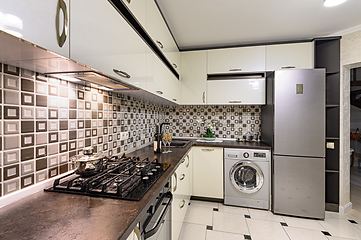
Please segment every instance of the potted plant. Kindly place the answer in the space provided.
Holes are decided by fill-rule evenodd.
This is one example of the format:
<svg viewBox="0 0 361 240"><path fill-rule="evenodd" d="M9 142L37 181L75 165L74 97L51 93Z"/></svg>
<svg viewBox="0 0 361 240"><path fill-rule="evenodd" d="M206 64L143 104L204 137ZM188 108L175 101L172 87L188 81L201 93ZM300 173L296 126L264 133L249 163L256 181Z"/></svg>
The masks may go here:
<svg viewBox="0 0 361 240"><path fill-rule="evenodd" d="M203 134L203 138L206 140L207 140L211 141L216 139L216 137L214 133L211 131L215 128L216 124L220 122L218 119L213 119L212 121L211 119L207 126L207 128L205 134ZM207 121L204 119L196 119L197 123L202 124L207 124Z"/></svg>

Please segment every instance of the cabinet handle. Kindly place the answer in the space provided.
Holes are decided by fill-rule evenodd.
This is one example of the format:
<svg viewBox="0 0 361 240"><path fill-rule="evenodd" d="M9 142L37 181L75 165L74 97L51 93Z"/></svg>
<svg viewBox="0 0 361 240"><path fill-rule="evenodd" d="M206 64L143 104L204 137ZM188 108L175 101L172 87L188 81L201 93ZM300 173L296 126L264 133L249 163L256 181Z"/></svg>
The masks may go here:
<svg viewBox="0 0 361 240"><path fill-rule="evenodd" d="M214 149L202 149L202 151L214 151Z"/></svg>
<svg viewBox="0 0 361 240"><path fill-rule="evenodd" d="M130 78L131 76L127 73L126 72L115 69L113 69L114 72L120 76L126 78Z"/></svg>
<svg viewBox="0 0 361 240"><path fill-rule="evenodd" d="M172 64L174 68L177 68L177 65L174 63Z"/></svg>
<svg viewBox="0 0 361 240"><path fill-rule="evenodd" d="M131 1L131 0L127 0L127 1L130 5Z"/></svg>
<svg viewBox="0 0 361 240"><path fill-rule="evenodd" d="M158 90L156 91L157 93L162 95L164 93L162 91Z"/></svg>
<svg viewBox="0 0 361 240"><path fill-rule="evenodd" d="M173 101L177 101L177 99L173 99Z"/></svg>
<svg viewBox="0 0 361 240"><path fill-rule="evenodd" d="M160 41L157 40L156 42L161 49L163 49L164 46L163 45Z"/></svg>
<svg viewBox="0 0 361 240"><path fill-rule="evenodd" d="M180 178L181 181L184 180L185 176L185 174L182 174Z"/></svg>
<svg viewBox="0 0 361 240"><path fill-rule="evenodd" d="M183 164L185 162L185 158L183 158L181 163Z"/></svg>
<svg viewBox="0 0 361 240"><path fill-rule="evenodd" d="M174 173L175 180L175 184L173 190L174 193L177 189L177 182L178 178L177 180L177 175L178 174Z"/></svg>
<svg viewBox="0 0 361 240"><path fill-rule="evenodd" d="M295 68L295 66L282 66L281 69L291 69Z"/></svg>
<svg viewBox="0 0 361 240"><path fill-rule="evenodd" d="M187 166L186 164L186 168L188 168L190 163L190 159L189 155L187 155L188 161Z"/></svg>
<svg viewBox="0 0 361 240"><path fill-rule="evenodd" d="M235 68L233 69L228 70L230 71L242 71L242 69L240 68Z"/></svg>
<svg viewBox="0 0 361 240"><path fill-rule="evenodd" d="M64 44L67 38L68 26L68 16L66 3L62 0L58 0L57 7L55 23L56 27L57 40L59 47L62 47ZM60 11L62 11L64 16L63 24L63 28L61 34L59 32L59 23Z"/></svg>
<svg viewBox="0 0 361 240"><path fill-rule="evenodd" d="M203 92L203 103L205 103L205 92Z"/></svg>
<svg viewBox="0 0 361 240"><path fill-rule="evenodd" d="M230 100L229 103L241 103L241 101L239 100Z"/></svg>
<svg viewBox="0 0 361 240"><path fill-rule="evenodd" d="M141 236L140 229L136 226L133 231L134 231L134 232L136 235L138 240L141 240Z"/></svg>
<svg viewBox="0 0 361 240"><path fill-rule="evenodd" d="M185 200L183 199L182 201L182 205L180 205L181 210L185 205Z"/></svg>

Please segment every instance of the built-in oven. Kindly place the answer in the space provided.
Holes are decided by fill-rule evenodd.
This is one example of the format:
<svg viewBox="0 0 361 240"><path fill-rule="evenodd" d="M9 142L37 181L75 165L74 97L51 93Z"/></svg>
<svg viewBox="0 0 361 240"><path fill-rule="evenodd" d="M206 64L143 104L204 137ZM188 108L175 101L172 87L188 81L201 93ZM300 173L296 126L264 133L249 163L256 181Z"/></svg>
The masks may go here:
<svg viewBox="0 0 361 240"><path fill-rule="evenodd" d="M171 240L171 205L173 198L171 191L170 182L167 182L164 187L162 191L160 191L158 195L145 214L139 224L140 228L141 236L141 240Z"/></svg>

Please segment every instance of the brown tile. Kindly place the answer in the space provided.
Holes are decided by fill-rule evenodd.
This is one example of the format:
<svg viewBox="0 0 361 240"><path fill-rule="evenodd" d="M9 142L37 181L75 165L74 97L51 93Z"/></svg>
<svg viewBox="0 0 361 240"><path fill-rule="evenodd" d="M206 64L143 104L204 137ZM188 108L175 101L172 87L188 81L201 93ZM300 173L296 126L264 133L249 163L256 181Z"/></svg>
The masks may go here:
<svg viewBox="0 0 361 240"><path fill-rule="evenodd" d="M68 121L66 120L61 120L63 121L59 121L60 129L61 130L68 130Z"/></svg>
<svg viewBox="0 0 361 240"><path fill-rule="evenodd" d="M50 178L54 177L58 175L58 167L53 167L55 168L52 168L48 170L48 174L49 178Z"/></svg>
<svg viewBox="0 0 361 240"><path fill-rule="evenodd" d="M71 99L69 99L69 108L72 109L76 109L77 107L77 100Z"/></svg>
<svg viewBox="0 0 361 240"><path fill-rule="evenodd" d="M21 81L21 91L34 92L34 81L25 79L22 78Z"/></svg>
<svg viewBox="0 0 361 240"><path fill-rule="evenodd" d="M36 121L36 132L46 132L47 130L47 121Z"/></svg>
<svg viewBox="0 0 361 240"><path fill-rule="evenodd" d="M34 134L29 134L25 135L21 135L21 146L24 147L34 146Z"/></svg>
<svg viewBox="0 0 361 240"><path fill-rule="evenodd" d="M19 119L19 107L11 106L4 106L4 119Z"/></svg>
<svg viewBox="0 0 361 240"><path fill-rule="evenodd" d="M68 164L62 164L61 166L60 164L59 171L60 169L60 174L62 174L68 171Z"/></svg>
<svg viewBox="0 0 361 240"><path fill-rule="evenodd" d="M22 148L21 151L21 161L27 161L33 159L34 159L34 147L29 147L31 148Z"/></svg>
<svg viewBox="0 0 361 240"><path fill-rule="evenodd" d="M7 166L3 168L3 173L4 181L6 181L14 178L19 177L19 164L14 164L16 165Z"/></svg>
<svg viewBox="0 0 361 240"><path fill-rule="evenodd" d="M47 96L40 95L36 95L36 106L48 107L47 106Z"/></svg>
<svg viewBox="0 0 361 240"><path fill-rule="evenodd" d="M15 67L10 65L4 64L4 71L3 69L4 73L5 73L18 76L20 75L20 69L19 67Z"/></svg>
<svg viewBox="0 0 361 240"><path fill-rule="evenodd" d="M69 131L69 140L73 140L77 138L77 136L76 131Z"/></svg>
<svg viewBox="0 0 361 240"><path fill-rule="evenodd" d="M21 133L29 133L34 132L34 121L21 121Z"/></svg>
<svg viewBox="0 0 361 240"><path fill-rule="evenodd" d="M34 106L34 94L26 93L21 93L21 104L24 105L29 105Z"/></svg>
<svg viewBox="0 0 361 240"><path fill-rule="evenodd" d="M47 158L44 158L36 160L36 171L39 171L47 168Z"/></svg>
<svg viewBox="0 0 361 240"><path fill-rule="evenodd" d="M21 177L21 189L25 188L34 184L34 174L30 174L32 175L29 175Z"/></svg>

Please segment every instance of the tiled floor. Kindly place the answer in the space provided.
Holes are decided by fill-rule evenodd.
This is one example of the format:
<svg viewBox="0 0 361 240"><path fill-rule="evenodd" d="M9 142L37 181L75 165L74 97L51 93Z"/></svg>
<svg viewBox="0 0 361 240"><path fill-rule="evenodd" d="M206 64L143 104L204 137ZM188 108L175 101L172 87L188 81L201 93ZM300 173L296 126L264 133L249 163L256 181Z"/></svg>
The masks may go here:
<svg viewBox="0 0 361 240"><path fill-rule="evenodd" d="M179 240L281 240L342 240L361 239L361 220L331 212L326 212L326 217L324 221L314 220L276 215L269 211L259 210L247 208L226 206L219 203L196 201L192 200L189 206L183 225Z"/></svg>

